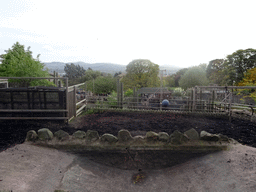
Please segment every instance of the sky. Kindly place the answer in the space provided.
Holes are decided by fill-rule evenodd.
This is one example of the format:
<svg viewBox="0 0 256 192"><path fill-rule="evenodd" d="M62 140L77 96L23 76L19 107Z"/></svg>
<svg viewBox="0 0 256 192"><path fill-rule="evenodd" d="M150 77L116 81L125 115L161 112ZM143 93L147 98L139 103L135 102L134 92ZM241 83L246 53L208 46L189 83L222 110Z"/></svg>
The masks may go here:
<svg viewBox="0 0 256 192"><path fill-rule="evenodd" d="M88 63L97 63L102 62L126 65L134 59L147 59L159 65L177 66L183 68L198 65L216 59L221 59L240 49L256 48L256 39L255 14L256 0L250 0L162 0L88 0L0 0L0 55L11 48L17 41L26 48L30 46L34 59L40 53L40 62L75 62L82 61Z"/></svg>

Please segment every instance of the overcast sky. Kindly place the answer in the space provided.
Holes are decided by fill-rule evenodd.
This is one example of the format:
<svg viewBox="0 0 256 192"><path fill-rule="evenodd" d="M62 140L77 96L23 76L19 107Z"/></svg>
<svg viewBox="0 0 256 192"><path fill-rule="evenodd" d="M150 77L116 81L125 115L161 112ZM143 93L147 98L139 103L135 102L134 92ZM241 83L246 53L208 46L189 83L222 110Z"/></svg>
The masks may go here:
<svg viewBox="0 0 256 192"><path fill-rule="evenodd" d="M255 6L256 8L256 0L193 0L156 0L152 1L148 0L103 0L99 1L95 0L24 0L0 0L0 54L12 47L17 41L26 47L30 46L34 58L40 53L40 62L72 62L81 61L89 63L106 62L126 65L134 59L148 59L157 64L184 67L196 66L202 63L207 63L212 60L224 58L239 49L256 48Z"/></svg>

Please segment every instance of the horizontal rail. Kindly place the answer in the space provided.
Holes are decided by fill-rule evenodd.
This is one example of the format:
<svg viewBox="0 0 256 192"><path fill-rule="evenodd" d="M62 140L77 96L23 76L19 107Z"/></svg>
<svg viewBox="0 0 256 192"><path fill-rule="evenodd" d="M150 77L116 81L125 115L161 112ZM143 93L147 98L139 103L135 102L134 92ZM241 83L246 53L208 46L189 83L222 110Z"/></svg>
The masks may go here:
<svg viewBox="0 0 256 192"><path fill-rule="evenodd" d="M77 117L86 106L85 104L79 108L76 112L76 115Z"/></svg>
<svg viewBox="0 0 256 192"><path fill-rule="evenodd" d="M77 103L76 102L76 106L86 101L86 99L84 99L82 100Z"/></svg>
<svg viewBox="0 0 256 192"><path fill-rule="evenodd" d="M12 109L14 110L10 109L0 109L0 112L48 112L46 113L53 112L68 112L68 110L37 110L39 109L33 110L22 110Z"/></svg>
<svg viewBox="0 0 256 192"><path fill-rule="evenodd" d="M0 120L6 120L13 119L20 120L35 119L42 119L42 120L46 119L51 120L49 119L56 120L66 120L69 118L67 117L0 117Z"/></svg>
<svg viewBox="0 0 256 192"><path fill-rule="evenodd" d="M74 86L77 87L78 87L85 84L86 83L81 83L79 84L73 85L68 87L68 89L70 89L74 87Z"/></svg>
<svg viewBox="0 0 256 192"><path fill-rule="evenodd" d="M0 77L0 79L67 79L67 77Z"/></svg>

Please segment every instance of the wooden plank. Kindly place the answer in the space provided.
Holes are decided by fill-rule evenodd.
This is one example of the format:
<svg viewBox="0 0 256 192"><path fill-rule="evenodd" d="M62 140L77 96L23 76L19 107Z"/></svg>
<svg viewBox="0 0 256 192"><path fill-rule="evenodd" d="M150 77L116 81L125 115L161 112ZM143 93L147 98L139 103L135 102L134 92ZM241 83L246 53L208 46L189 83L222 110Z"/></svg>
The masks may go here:
<svg viewBox="0 0 256 192"><path fill-rule="evenodd" d="M11 109L14 109L13 98L13 92L12 91L10 92L11 96Z"/></svg>
<svg viewBox="0 0 256 192"><path fill-rule="evenodd" d="M46 91L42 92L44 93L44 109L47 109L47 102L46 99L47 101L46 96Z"/></svg>
<svg viewBox="0 0 256 192"><path fill-rule="evenodd" d="M31 110L22 109L18 110L20 109L12 109L14 110L10 109L0 109L0 112L47 112L47 113L51 112L55 113L54 112L58 113L56 112L66 112L68 111L63 109L61 110L55 110L45 109L47 110L43 109L42 110L34 109L29 109Z"/></svg>
<svg viewBox="0 0 256 192"><path fill-rule="evenodd" d="M79 108L76 112L76 114L77 114L83 110L86 106L85 104Z"/></svg>
<svg viewBox="0 0 256 192"><path fill-rule="evenodd" d="M35 119L48 120L52 119L53 120L64 120L62 119L67 120L69 119L66 117L0 117L0 119L5 120L9 120L13 119L20 120Z"/></svg>
<svg viewBox="0 0 256 192"><path fill-rule="evenodd" d="M84 99L82 100L77 103L76 102L76 106L86 101L86 99Z"/></svg>

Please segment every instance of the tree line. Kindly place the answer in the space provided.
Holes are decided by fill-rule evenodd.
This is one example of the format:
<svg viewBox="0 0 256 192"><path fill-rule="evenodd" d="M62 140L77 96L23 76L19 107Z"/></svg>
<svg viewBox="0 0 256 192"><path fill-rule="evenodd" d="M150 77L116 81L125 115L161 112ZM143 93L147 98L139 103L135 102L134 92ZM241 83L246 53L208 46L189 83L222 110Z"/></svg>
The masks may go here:
<svg viewBox="0 0 256 192"><path fill-rule="evenodd" d="M244 50L240 49L229 55L223 59L216 59L212 60L208 63L200 64L200 65L182 69L171 75L164 77L162 82L164 87L180 87L185 90L192 87L204 85L215 84L222 86L235 85L239 86L244 85L254 86L256 82L256 50L251 48ZM93 70L89 68L86 70L81 66L71 63L65 65L64 70L66 74L65 76L69 78L69 85L71 85L86 82L86 89L91 91L96 94L105 94L110 93L116 90L117 82L118 78L124 85L124 90L130 93L134 86L138 89L144 87L159 87L161 83L159 65L152 62L146 59L137 59L130 62L126 67L126 73L117 72L113 75ZM39 54L35 60L29 47L26 51L23 45L21 45L17 42L12 47L12 49L7 50L5 54L0 55L2 64L0 64L0 76L9 77L49 77L48 69L44 69L44 65L39 60ZM21 85L29 85L35 86L39 85L50 86L54 86L54 84L46 80L17 80L15 81Z"/></svg>

